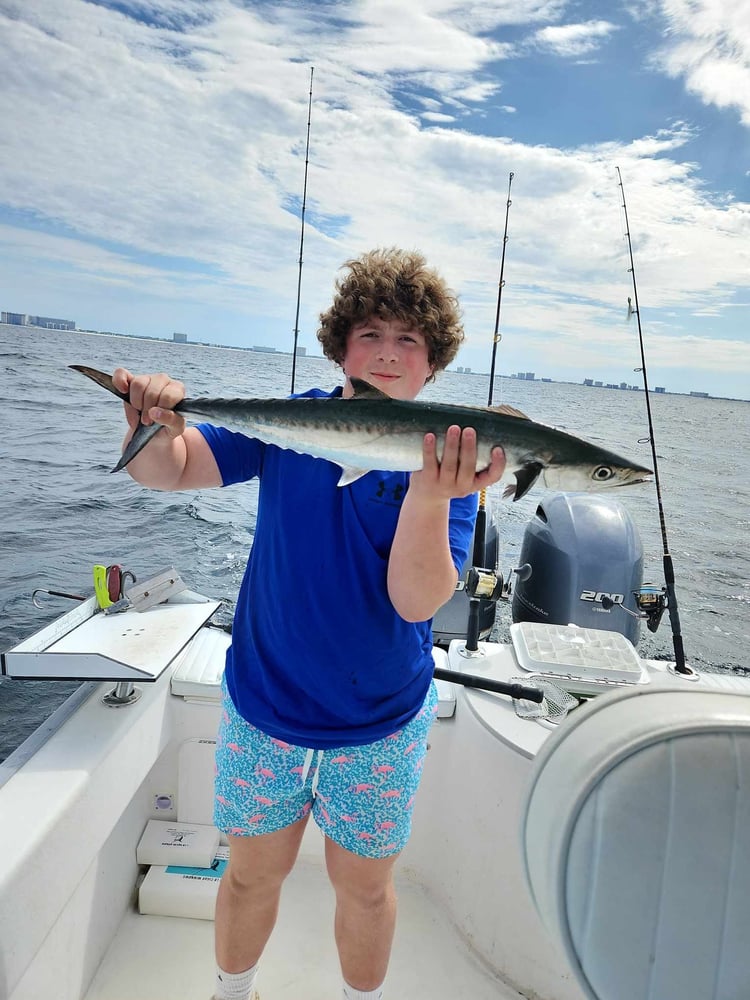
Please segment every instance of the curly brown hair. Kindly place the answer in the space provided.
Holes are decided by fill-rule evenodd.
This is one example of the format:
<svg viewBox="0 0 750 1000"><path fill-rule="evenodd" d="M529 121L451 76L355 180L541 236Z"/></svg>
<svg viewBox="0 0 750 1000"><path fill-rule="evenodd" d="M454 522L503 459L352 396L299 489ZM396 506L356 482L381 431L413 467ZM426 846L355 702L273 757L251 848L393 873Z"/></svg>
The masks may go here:
<svg viewBox="0 0 750 1000"><path fill-rule="evenodd" d="M397 320L421 332L426 339L429 361L435 371L442 370L455 358L464 336L458 301L439 274L427 265L424 256L416 251L405 251L394 247L387 249L375 249L345 263L349 273L338 280L332 306L320 315L320 325L317 335L326 357L341 366L345 355L348 335L353 326L376 316L385 320Z"/></svg>

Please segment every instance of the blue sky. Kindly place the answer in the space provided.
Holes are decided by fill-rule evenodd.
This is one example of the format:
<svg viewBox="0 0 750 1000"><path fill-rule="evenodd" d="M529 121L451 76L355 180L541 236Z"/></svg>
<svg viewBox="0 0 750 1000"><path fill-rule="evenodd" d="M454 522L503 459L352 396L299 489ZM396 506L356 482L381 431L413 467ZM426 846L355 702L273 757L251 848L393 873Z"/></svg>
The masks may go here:
<svg viewBox="0 0 750 1000"><path fill-rule="evenodd" d="M4 151L0 168L0 309L74 319L78 327L168 337L177 329L193 339L233 345L292 348L310 67L315 66L299 343L317 354L317 315L329 303L337 270L346 259L374 246L397 245L423 250L461 297L467 338L456 364L489 370L509 172L513 174L497 369L576 381L584 377L633 383L639 359L635 324L625 320L631 287L616 165L623 171L650 380L675 391L750 398L750 0L636 0L620 3L555 0L368 0L255 3L248 0L0 0L0 37L4 58L0 98Z"/></svg>

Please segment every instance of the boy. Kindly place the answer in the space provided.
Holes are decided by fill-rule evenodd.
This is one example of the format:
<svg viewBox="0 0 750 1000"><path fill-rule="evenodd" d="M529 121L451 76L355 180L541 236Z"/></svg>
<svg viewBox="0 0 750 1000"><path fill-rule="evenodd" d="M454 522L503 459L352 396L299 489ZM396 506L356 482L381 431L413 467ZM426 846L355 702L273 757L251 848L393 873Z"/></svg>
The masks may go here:
<svg viewBox="0 0 750 1000"><path fill-rule="evenodd" d="M197 489L261 478L256 535L238 598L225 674L222 719L218 735L215 822L229 837L230 861L220 886L216 914L217 1000L247 1000L254 995L259 958L275 924L282 883L293 867L310 813L324 834L326 866L336 895L335 933L346 1000L381 999L395 925L394 863L409 838L412 809L436 702L432 673L430 618L451 596L470 545L476 511L476 492L499 480L505 467L502 449L495 449L490 467L476 474L476 435L472 429L449 428L441 462L431 433L424 438L423 469L413 474L372 471L347 487L338 487L338 466L208 425L189 428L172 408L184 395L184 386L165 375L137 376L118 368L113 380L150 422L166 427L127 468L139 483L159 489ZM331 393L314 389L304 395L353 397L351 378L367 381L393 398L411 399L455 357L463 335L456 299L420 254L393 249L373 251L349 262L317 334L327 357L342 367L346 382ZM139 419L135 409L125 406L131 434Z"/></svg>

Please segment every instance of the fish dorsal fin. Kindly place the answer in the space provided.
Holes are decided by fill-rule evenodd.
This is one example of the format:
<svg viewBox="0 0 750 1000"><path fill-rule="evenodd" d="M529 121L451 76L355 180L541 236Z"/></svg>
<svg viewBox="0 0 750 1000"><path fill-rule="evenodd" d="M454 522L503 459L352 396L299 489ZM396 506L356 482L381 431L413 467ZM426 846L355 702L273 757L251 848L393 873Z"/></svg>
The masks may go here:
<svg viewBox="0 0 750 1000"><path fill-rule="evenodd" d="M389 400L392 398L375 386L361 379L349 376L349 380L353 390L353 398L360 399L366 399Z"/></svg>
<svg viewBox="0 0 750 1000"><path fill-rule="evenodd" d="M529 420L530 419L526 414L514 407L507 404L499 404L499 405L488 408L493 412L508 416L515 417L521 419Z"/></svg>

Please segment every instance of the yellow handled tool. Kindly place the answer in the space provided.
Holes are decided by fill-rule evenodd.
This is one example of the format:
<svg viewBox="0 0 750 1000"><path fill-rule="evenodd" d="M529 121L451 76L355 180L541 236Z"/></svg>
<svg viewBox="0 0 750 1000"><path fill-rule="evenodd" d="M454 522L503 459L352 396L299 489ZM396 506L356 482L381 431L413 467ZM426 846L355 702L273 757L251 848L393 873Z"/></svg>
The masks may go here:
<svg viewBox="0 0 750 1000"><path fill-rule="evenodd" d="M107 567L100 565L93 566L93 579L95 594L98 604L101 609L105 609L109 607L113 604L109 594L107 575Z"/></svg>

